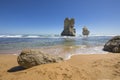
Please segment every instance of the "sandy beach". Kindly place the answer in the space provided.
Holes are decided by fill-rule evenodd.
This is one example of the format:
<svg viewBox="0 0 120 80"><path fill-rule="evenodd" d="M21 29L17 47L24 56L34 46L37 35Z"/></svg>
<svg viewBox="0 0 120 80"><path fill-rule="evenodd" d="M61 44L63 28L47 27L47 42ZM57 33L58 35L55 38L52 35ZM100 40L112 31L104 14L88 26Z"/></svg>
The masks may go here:
<svg viewBox="0 0 120 80"><path fill-rule="evenodd" d="M71 59L57 63L46 64L33 67L28 69L24 69L19 66L17 62L17 55L5 54L0 54L0 80L120 80L120 54L99 54L81 55L76 55L71 57Z"/></svg>
<svg viewBox="0 0 120 80"><path fill-rule="evenodd" d="M0 80L120 80L120 0L63 0L0 0Z"/></svg>

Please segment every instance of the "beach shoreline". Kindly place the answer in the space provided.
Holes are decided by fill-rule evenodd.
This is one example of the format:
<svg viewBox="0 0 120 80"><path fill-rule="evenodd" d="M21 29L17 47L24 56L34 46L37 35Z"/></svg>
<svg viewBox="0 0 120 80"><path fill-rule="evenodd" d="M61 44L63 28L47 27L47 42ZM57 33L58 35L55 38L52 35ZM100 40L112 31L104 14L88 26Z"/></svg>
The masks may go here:
<svg viewBox="0 0 120 80"><path fill-rule="evenodd" d="M119 76L120 70L120 54L116 54L110 53L112 54L98 54L80 55L73 55L70 59L57 63L52 63L43 65L39 65L28 69L22 70L18 64L17 61L17 55L5 54L0 54L0 80L40 80L38 79L45 80L119 80L120 78L120 74Z"/></svg>
<svg viewBox="0 0 120 80"><path fill-rule="evenodd" d="M22 50L31 49L31 50L40 51L40 52L48 54L53 55L59 56L65 59L66 60L70 59L72 56L77 55L82 55L97 54L106 54L110 52L106 52L101 49L104 47L101 46L87 47L84 45L70 45L66 46L62 45L57 45L55 46L49 46L45 47L31 48L25 48L21 50L20 49L18 50L6 50L0 51L0 54L4 54L19 55L20 54Z"/></svg>

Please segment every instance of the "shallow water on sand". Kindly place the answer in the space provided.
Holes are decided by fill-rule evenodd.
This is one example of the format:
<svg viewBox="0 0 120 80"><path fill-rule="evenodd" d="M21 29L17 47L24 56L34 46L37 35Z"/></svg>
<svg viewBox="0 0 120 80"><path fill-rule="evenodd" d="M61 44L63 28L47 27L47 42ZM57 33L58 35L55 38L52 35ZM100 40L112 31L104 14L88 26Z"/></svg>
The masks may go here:
<svg viewBox="0 0 120 80"><path fill-rule="evenodd" d="M41 51L46 53L58 55L66 57L68 57L75 54L96 54L101 53L99 54L105 53L102 49L105 43L111 38L113 37L111 36L95 36L85 37L87 38L83 37L57 37L53 36L55 37L0 37L0 53L5 53L18 54L22 51L21 50L28 48L27 49L29 48L36 49L42 50Z"/></svg>

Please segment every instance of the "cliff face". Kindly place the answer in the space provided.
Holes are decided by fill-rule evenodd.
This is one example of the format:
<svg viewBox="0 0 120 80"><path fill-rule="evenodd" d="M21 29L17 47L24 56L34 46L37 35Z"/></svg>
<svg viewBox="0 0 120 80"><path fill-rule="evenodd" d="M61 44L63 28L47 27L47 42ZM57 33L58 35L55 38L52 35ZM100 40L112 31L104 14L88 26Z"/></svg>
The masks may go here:
<svg viewBox="0 0 120 80"><path fill-rule="evenodd" d="M75 23L74 18L68 19L69 18L65 18L64 23L64 29L62 33L61 32L61 36L75 36L76 30L75 32L74 23Z"/></svg>

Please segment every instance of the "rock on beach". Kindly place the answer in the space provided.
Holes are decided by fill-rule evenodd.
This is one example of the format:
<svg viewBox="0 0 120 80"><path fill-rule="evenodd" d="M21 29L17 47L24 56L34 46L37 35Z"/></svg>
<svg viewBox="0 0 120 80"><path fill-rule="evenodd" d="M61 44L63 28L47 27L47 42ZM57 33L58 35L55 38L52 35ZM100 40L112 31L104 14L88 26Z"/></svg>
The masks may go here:
<svg viewBox="0 0 120 80"><path fill-rule="evenodd" d="M114 37L107 42L104 46L103 50L106 51L116 53L120 53L120 36L116 36Z"/></svg>
<svg viewBox="0 0 120 80"><path fill-rule="evenodd" d="M42 53L41 51L33 50L29 49L31 50L23 50L19 56L18 55L17 61L19 65L25 68L28 68L38 65L50 63L55 63L63 60L63 58L58 56L54 56L49 54Z"/></svg>

